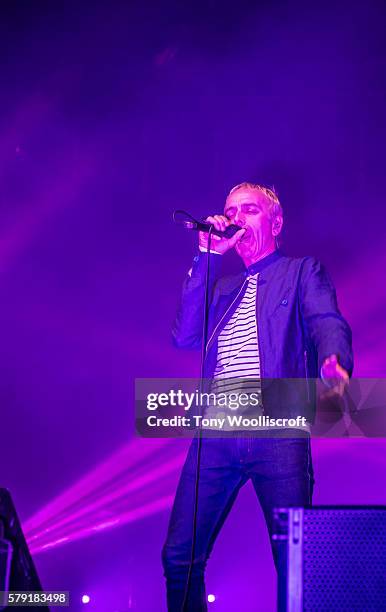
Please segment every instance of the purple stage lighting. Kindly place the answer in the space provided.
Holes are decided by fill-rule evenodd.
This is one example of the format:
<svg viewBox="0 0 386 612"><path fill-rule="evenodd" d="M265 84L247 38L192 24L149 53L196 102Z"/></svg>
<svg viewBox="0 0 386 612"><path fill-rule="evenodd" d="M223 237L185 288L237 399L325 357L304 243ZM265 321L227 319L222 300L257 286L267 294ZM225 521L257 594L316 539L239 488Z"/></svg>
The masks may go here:
<svg viewBox="0 0 386 612"><path fill-rule="evenodd" d="M77 503L81 504L83 500L102 487L107 486L121 474L144 462L145 458L170 443L166 440L134 440L115 452L111 457L104 461L60 495L49 503L26 522L24 529L30 539L34 539L35 533L40 531L43 527L47 528L51 521L55 522L59 516L66 515Z"/></svg>
<svg viewBox="0 0 386 612"><path fill-rule="evenodd" d="M53 548L94 534L98 532L117 527L168 508L172 502L177 475L185 458L186 441L181 441L180 454L168 440L134 440L98 466L41 510L24 525L25 531L30 548L34 553Z"/></svg>
<svg viewBox="0 0 386 612"><path fill-rule="evenodd" d="M82 603L84 604L88 604L90 601L90 596L86 594L85 593L82 597Z"/></svg>

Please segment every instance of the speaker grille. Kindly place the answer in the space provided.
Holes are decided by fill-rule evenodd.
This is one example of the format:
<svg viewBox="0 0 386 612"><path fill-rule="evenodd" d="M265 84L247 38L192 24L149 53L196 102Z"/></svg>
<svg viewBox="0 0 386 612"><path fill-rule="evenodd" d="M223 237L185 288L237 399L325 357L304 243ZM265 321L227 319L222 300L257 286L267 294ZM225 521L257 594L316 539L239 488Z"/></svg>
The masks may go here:
<svg viewBox="0 0 386 612"><path fill-rule="evenodd" d="M332 612L338 610L342 612L386 612L386 530L385 511L367 510L312 510L304 512L303 543L303 604L305 612Z"/></svg>

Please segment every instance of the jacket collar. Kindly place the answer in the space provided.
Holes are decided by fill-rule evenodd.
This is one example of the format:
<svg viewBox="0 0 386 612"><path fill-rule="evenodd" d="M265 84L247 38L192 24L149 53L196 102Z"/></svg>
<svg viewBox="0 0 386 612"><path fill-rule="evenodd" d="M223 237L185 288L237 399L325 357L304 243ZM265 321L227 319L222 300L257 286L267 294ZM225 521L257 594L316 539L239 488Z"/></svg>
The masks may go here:
<svg viewBox="0 0 386 612"><path fill-rule="evenodd" d="M252 275L261 272L268 266L275 262L282 257L283 257L283 253L278 249L277 249L271 253L263 258L252 264L245 270L245 276Z"/></svg>
<svg viewBox="0 0 386 612"><path fill-rule="evenodd" d="M235 276L227 277L224 283L221 284L220 293L224 295L230 294L240 286L249 274L253 275L261 271L284 256L282 252L277 249L262 259L245 269L245 271L240 273Z"/></svg>

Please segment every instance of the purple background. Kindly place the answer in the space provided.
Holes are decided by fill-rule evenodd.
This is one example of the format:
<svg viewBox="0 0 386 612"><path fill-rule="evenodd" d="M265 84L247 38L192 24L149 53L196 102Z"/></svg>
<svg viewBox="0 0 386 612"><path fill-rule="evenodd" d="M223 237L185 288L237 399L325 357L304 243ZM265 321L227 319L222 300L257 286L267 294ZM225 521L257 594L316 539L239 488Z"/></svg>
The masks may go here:
<svg viewBox="0 0 386 612"><path fill-rule="evenodd" d="M228 189L245 179L276 186L285 211L284 249L291 255L313 254L325 263L337 287L340 307L354 329L355 376L384 376L386 371L385 272L385 234L386 51L383 2L324 4L270 2L142 1L129 2L2 2L0 48L0 257L1 345L0 358L1 444L0 485L9 487L28 537L29 520L52 500L128 443L134 430L133 379L137 376L197 376L199 355L172 349L170 330L183 278L195 249L196 236L184 233L170 223L173 209L182 207L198 215L220 212ZM71 590L75 611L82 592L91 594L89 609L107 612L135 609L145 611L165 609L160 552L165 535L170 502L177 480L181 442L159 448L153 439L135 444L129 455L133 461L138 447L152 452L131 470L130 459L123 462L119 486L127 485L139 470L146 475L173 460L168 474L124 495L108 516L119 516L136 509L123 525L34 555L44 587ZM245 486L225 526L208 566L208 591L218 595L213 610L274 610L275 576L262 516L251 487ZM358 504L385 503L385 440L316 440L313 447L316 478L315 503ZM227 264L233 269L240 265L231 254Z"/></svg>

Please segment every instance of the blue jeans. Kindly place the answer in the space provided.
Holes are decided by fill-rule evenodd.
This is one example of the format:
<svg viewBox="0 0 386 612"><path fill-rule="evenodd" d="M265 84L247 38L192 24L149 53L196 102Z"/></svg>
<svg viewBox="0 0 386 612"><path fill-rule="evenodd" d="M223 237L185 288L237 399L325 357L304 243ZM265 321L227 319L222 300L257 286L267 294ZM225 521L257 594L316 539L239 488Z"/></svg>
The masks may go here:
<svg viewBox="0 0 386 612"><path fill-rule="evenodd" d="M242 486L251 479L263 511L270 536L272 532L272 512L275 507L310 506L312 502L312 492L314 483L309 435L305 437L289 438L249 437L227 438L203 438L202 443L195 554L188 600L188 611L199 612L207 610L204 576L205 567L217 536ZM168 612L181 612L191 552L197 440L193 439L180 478L171 515L166 542L163 548L162 556L167 589ZM275 564L278 560L272 547Z"/></svg>

